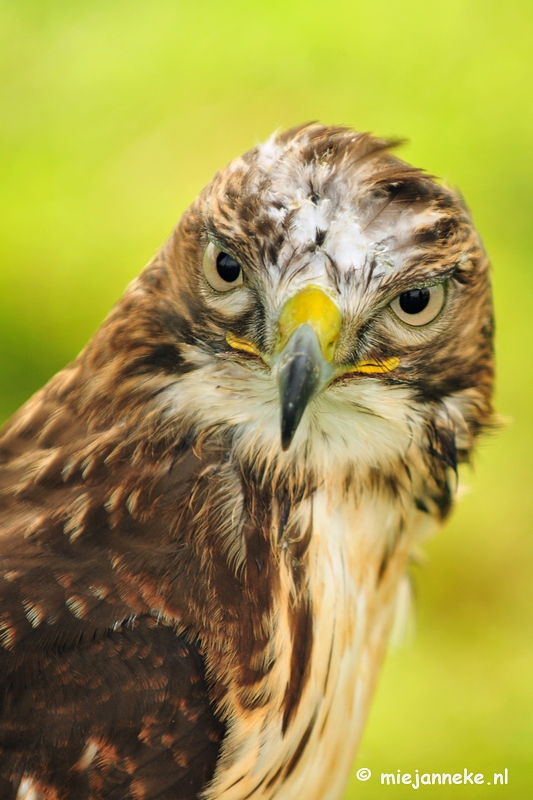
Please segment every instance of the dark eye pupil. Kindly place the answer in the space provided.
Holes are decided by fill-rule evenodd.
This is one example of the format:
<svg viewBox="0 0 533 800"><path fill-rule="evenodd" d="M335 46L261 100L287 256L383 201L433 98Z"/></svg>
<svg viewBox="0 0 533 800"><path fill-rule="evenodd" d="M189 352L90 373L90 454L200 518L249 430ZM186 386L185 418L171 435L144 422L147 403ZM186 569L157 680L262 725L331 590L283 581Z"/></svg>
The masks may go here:
<svg viewBox="0 0 533 800"><path fill-rule="evenodd" d="M404 312L408 314L417 314L424 310L429 303L430 295L430 291L427 287L422 289L414 289L401 293L399 300L399 305Z"/></svg>
<svg viewBox="0 0 533 800"><path fill-rule="evenodd" d="M239 264L230 256L224 252L220 252L217 257L216 262L217 271L220 277L225 281L229 283L233 282L238 279L241 269Z"/></svg>

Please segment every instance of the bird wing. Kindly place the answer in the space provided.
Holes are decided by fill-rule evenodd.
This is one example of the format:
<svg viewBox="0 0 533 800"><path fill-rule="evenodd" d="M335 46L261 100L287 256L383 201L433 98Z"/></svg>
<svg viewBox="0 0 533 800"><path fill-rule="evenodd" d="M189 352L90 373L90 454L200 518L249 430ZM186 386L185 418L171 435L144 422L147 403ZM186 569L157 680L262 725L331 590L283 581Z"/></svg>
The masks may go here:
<svg viewBox="0 0 533 800"><path fill-rule="evenodd" d="M203 662L196 643L190 642L153 618L143 617L109 632L94 641L60 650L41 647L30 654L17 651L2 658L2 681L4 688L1 705L0 762L0 793L3 798L16 798L22 781L30 782L37 796L65 798L196 798L213 774L223 727L214 717L205 682Z"/></svg>
<svg viewBox="0 0 533 800"><path fill-rule="evenodd" d="M170 529L188 489L191 472L202 467L201 460L187 451L145 460L135 472L136 485L132 485L132 448L124 452L125 431L89 430L67 406L60 406L50 387L34 398L7 426L0 441L0 684L0 796L5 800L25 797L62 798L194 798L212 777L225 725L216 718L208 692L201 644L190 626L180 623L180 615L165 593L169 556L176 551L178 531ZM149 492L140 504L139 486Z"/></svg>

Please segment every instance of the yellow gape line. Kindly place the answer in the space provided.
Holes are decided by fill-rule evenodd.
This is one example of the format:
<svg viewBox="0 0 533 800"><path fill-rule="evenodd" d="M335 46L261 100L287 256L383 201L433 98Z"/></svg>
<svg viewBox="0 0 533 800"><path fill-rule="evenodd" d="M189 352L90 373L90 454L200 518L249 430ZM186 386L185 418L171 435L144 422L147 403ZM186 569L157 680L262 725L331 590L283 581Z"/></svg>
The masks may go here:
<svg viewBox="0 0 533 800"><path fill-rule="evenodd" d="M278 335L274 351L274 356L282 352L294 332L303 324L309 325L317 335L323 355L327 362L332 362L342 323L342 316L340 310L329 296L319 286L309 285L287 300L282 308L278 322Z"/></svg>
<svg viewBox="0 0 533 800"><path fill-rule="evenodd" d="M394 370L400 365L400 359L396 357L392 357L381 362L364 360L353 366L343 369L343 373L354 373L373 374L386 373Z"/></svg>
<svg viewBox="0 0 533 800"><path fill-rule="evenodd" d="M226 341L232 348L253 354L259 356L261 355L257 347L253 343L246 339L235 337L231 332L227 332L226 337Z"/></svg>

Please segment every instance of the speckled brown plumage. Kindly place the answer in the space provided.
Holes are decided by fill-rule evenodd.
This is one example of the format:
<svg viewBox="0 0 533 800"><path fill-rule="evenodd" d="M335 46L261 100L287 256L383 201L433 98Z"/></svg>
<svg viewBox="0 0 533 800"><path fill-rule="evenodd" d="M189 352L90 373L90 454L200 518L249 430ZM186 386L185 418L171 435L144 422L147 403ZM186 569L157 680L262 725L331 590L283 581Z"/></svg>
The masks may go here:
<svg viewBox="0 0 533 800"><path fill-rule="evenodd" d="M478 434L491 423L492 323L487 259L461 199L431 178L390 155L387 143L346 129L310 125L288 131L233 162L200 194L156 257L130 287L81 355L37 394L5 425L0 442L0 785L2 798L211 798L338 798L360 733L390 624L397 588L416 542L452 507L457 462L468 460ZM288 299L310 284L335 300L343 316L333 361L336 377L309 403L289 449L281 449L275 354L278 320ZM413 286L446 286L444 308L431 324L415 329L398 322L388 304ZM210 288L201 263L210 240L239 263L246 280L226 295ZM357 364L393 365L368 375Z"/></svg>

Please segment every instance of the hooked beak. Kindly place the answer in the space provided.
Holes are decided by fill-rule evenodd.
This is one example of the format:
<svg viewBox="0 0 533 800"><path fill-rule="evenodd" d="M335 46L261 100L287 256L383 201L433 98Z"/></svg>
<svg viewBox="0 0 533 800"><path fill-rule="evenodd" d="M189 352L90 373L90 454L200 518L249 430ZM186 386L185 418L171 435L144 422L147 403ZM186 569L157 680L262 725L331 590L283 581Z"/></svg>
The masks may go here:
<svg viewBox="0 0 533 800"><path fill-rule="evenodd" d="M332 362L342 322L341 312L330 297L320 287L308 286L289 299L283 307L278 322L278 337L271 365L277 370L281 410L281 442L283 451L289 448L304 412L309 403L326 388L336 375Z"/></svg>
<svg viewBox="0 0 533 800"><path fill-rule="evenodd" d="M334 375L333 367L323 358L317 334L309 324L302 324L294 333L283 351L279 362L278 381L281 409L281 441L283 451L289 448L307 405L315 397L328 385Z"/></svg>

